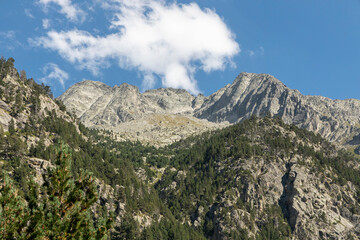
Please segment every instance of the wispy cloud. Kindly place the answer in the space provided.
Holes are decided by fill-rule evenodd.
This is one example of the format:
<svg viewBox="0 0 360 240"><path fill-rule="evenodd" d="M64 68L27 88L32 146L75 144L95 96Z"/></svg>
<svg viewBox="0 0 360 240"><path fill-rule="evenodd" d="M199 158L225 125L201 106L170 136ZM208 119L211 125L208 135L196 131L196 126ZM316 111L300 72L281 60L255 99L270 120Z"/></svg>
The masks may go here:
<svg viewBox="0 0 360 240"><path fill-rule="evenodd" d="M30 18L35 18L31 12L31 10L29 9L25 9L24 11L26 16L28 16Z"/></svg>
<svg viewBox="0 0 360 240"><path fill-rule="evenodd" d="M42 21L42 25L44 29L48 29L50 26L50 19L43 19Z"/></svg>
<svg viewBox="0 0 360 240"><path fill-rule="evenodd" d="M264 47L262 46L261 46L257 49L253 50L249 50L245 51L250 57L259 56L263 56L265 51Z"/></svg>
<svg viewBox="0 0 360 240"><path fill-rule="evenodd" d="M15 50L16 48L20 46L22 47L22 43L17 40L16 37L16 32L12 30L10 30L8 31L0 32L0 46L3 48L5 48L11 51Z"/></svg>
<svg viewBox="0 0 360 240"><path fill-rule="evenodd" d="M143 87L148 88L153 87L156 81L155 75L160 77L163 85L167 87L184 88L195 94L199 92L194 75L199 68L207 72L215 70L223 70L227 64L232 64L231 58L240 51L234 35L215 11L208 9L201 9L196 3L184 4L173 3L169 4L164 1L146 0L111 0L102 2L102 6L115 11L113 20L109 25L114 33L103 36L93 35L88 32L75 29L71 31L49 31L46 36L30 41L39 46L56 51L65 59L73 63L77 63L81 68L86 69L95 74L115 60L121 68L139 70L144 76Z"/></svg>
<svg viewBox="0 0 360 240"><path fill-rule="evenodd" d="M44 11L47 12L49 7L49 5L57 5L60 7L59 11L60 13L65 15L69 20L73 21L77 21L84 22L86 13L75 4L73 4L71 0L38 0L38 3L43 6Z"/></svg>
<svg viewBox="0 0 360 240"><path fill-rule="evenodd" d="M10 40L15 39L16 34L15 31L11 30L10 31L0 32L0 37L3 38Z"/></svg>
<svg viewBox="0 0 360 240"><path fill-rule="evenodd" d="M49 63L45 65L42 70L44 75L47 75L42 78L39 80L47 84L49 84L53 82L54 80L59 82L64 90L65 88L65 81L68 80L69 76L68 73L59 68L57 64L53 63Z"/></svg>

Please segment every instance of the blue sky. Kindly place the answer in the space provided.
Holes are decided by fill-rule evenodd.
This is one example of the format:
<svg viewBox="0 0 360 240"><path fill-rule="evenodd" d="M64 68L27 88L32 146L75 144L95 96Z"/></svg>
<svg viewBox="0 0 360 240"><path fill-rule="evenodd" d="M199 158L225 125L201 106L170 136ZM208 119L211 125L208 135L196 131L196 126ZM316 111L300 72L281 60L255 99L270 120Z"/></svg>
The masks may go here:
<svg viewBox="0 0 360 240"><path fill-rule="evenodd" d="M360 1L356 0L218 0L181 1L131 0L94 0L90 1L72 0L0 0L0 55L14 58L16 67L27 72L27 76L51 86L55 96L59 96L63 91L75 83L87 79L101 81L112 86L125 82L138 86L141 90L166 86L184 88L195 94L200 92L208 95L229 83L241 72L270 73L293 89L298 89L302 94L321 95L335 99L360 98Z"/></svg>

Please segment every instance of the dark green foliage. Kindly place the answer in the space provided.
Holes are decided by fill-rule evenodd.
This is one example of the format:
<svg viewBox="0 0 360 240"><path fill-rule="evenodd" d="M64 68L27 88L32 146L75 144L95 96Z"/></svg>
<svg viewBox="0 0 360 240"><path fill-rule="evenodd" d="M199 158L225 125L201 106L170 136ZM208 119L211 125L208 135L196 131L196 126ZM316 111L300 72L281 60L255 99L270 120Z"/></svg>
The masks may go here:
<svg viewBox="0 0 360 240"><path fill-rule="evenodd" d="M21 70L20 73L20 79L23 83L24 82L27 80L26 72L23 70Z"/></svg>
<svg viewBox="0 0 360 240"><path fill-rule="evenodd" d="M14 109L15 115L19 114L20 112L24 110L23 99L22 93L19 91L18 91L15 97L15 102Z"/></svg>
<svg viewBox="0 0 360 240"><path fill-rule="evenodd" d="M66 107L65 106L60 100L56 99L55 98L55 102L59 107L61 111L66 112Z"/></svg>
<svg viewBox="0 0 360 240"><path fill-rule="evenodd" d="M262 156L263 151L261 146L252 144L251 139L244 134L253 131L249 126L253 123L249 122L254 120L250 120L240 124L232 126L212 134L206 133L201 136L174 144L173 147L177 150L174 157L170 161L175 168L187 171L187 176L181 182L177 181L180 186L177 189L177 193L168 192L163 198L167 200L170 208L176 217L180 217L185 212L190 215L195 211L199 204L203 206L214 204L214 200L220 194L225 192L233 187L238 188L238 183L232 180L239 176L246 182L251 178L248 173L240 168L231 167L236 166L239 159L253 158ZM167 171L164 175L165 177L156 185L157 189L164 189L174 181L177 174L176 172ZM220 162L227 166L219 173L216 169ZM195 142L189 150L181 146L188 146L190 140ZM207 235L211 234L211 226L205 226L205 230ZM194 202L199 203L194 205Z"/></svg>
<svg viewBox="0 0 360 240"><path fill-rule="evenodd" d="M6 61L4 57L1 57L0 62L0 77L1 79L6 76L6 75L11 73L14 69L14 64L15 60L12 58L11 57L7 59Z"/></svg>
<svg viewBox="0 0 360 240"><path fill-rule="evenodd" d="M14 134L13 135L5 136L7 137L3 139L4 143L2 147L2 151L0 154L0 156L4 159L10 160L19 159L26 151L26 143L18 136Z"/></svg>
<svg viewBox="0 0 360 240"><path fill-rule="evenodd" d="M285 240L290 238L291 236L291 230L289 225L284 220L280 207L276 205L273 206L265 209L262 219L262 222L258 224L258 226L260 230L257 235L256 238L258 240L281 240L281 239Z"/></svg>
<svg viewBox="0 0 360 240"><path fill-rule="evenodd" d="M41 95L45 95L51 98L53 98L53 95L49 86L45 85L43 84L45 83L38 84L34 83L33 86L33 93L36 97L37 94L37 96Z"/></svg>
<svg viewBox="0 0 360 240"><path fill-rule="evenodd" d="M26 203L22 196L20 195L18 190L15 186L14 182L5 174L3 177L0 187L0 239L25 239L26 234L24 230L27 224L27 220L29 219L29 214L26 208Z"/></svg>
<svg viewBox="0 0 360 240"><path fill-rule="evenodd" d="M360 171L350 167L349 163L357 161L354 156L345 151L336 152L332 145L318 135L292 125L286 125L280 119L267 117L260 119L253 117L246 121L212 133L207 133L181 141L167 148L169 150L174 149L173 158L169 160L170 165L160 182L156 186L162 199L167 202L169 208L178 219L196 214L198 207L203 206L205 214L205 220L202 229L204 235L210 238L214 235L214 225L212 218L211 206L217 206L218 202L224 194L231 194L232 188L238 189L241 195L236 207L247 210L253 216L260 213L253 211L244 200L243 190L248 182L255 181L249 173L240 167L247 161L256 161L260 159L270 162L279 159L289 160L293 155L299 155L305 158L312 157L316 171L323 172L324 168L331 169L338 177L338 183L345 183L349 180L360 187ZM285 220L279 206L274 206L265 211L263 217L259 216L257 218L264 218L264 222L258 226L259 230L257 239L288 239L291 233L290 227ZM230 231L230 239L246 239L248 231L239 229ZM286 133L283 131L296 133L296 140ZM178 171L186 171L186 177L179 177ZM172 190L167 187L176 181L176 189ZM249 219L248 228L252 229L253 220ZM360 211L354 205L353 212ZM320 146L320 150L314 150ZM222 215L226 214L226 208ZM175 167L176 171L170 169Z"/></svg>
<svg viewBox="0 0 360 240"><path fill-rule="evenodd" d="M9 123L8 132L9 130L10 135L14 135L16 133L14 121L12 118Z"/></svg>
<svg viewBox="0 0 360 240"><path fill-rule="evenodd" d="M0 223L1 221L0 236L4 239L106 239L110 231L112 220L104 220L98 219L96 224L93 223L90 208L97 200L97 190L92 176L82 171L77 179L73 179L70 169L70 155L67 148L64 145L58 154L57 163L57 167L49 170L45 183L40 191L35 183L29 182L29 191L26 197L27 207L24 198L18 194L14 185L5 174L3 183L0 187L1 191L0 202Z"/></svg>
<svg viewBox="0 0 360 240"><path fill-rule="evenodd" d="M205 239L201 234L183 226L179 222L171 221L164 219L165 220L161 220L159 224L155 224L145 230L144 231L141 236L140 239L148 240L149 239L171 239L178 240L195 239L202 240L200 239Z"/></svg>
<svg viewBox="0 0 360 240"><path fill-rule="evenodd" d="M101 239L106 238L110 222L102 222L100 226L93 225L90 213L90 208L97 200L97 190L94 182L95 178L88 174L82 171L74 182L70 169L70 155L67 149L63 147L58 156L57 163L57 167L51 170L45 184L46 194L48 197L44 203L44 207L41 211L45 217L43 225L47 231L43 231L45 235L53 239Z"/></svg>
<svg viewBox="0 0 360 240"><path fill-rule="evenodd" d="M88 130L83 125L79 125L80 134L76 128L75 125L60 118L53 113L49 113L48 116L41 120L41 126L44 131L50 132L55 135L54 142L57 143L63 141L70 145L71 148L77 150L72 152L72 173L77 176L80 169L86 169L94 173L95 176L103 180L114 187L117 185L126 186L119 191L119 199L123 199L126 204L126 211L134 214L140 211L152 215L156 212L162 215L167 219L172 218L172 215L160 200L156 191L139 180L134 173L134 167L144 167L148 171L148 177L153 174L149 167L145 166L142 158L146 156L150 156L154 153L158 154L162 154L153 147L147 147L143 146L139 143L122 142L116 142L94 130ZM55 147L51 145L46 148L41 138L38 143L30 148L29 153L30 156L56 161ZM138 227L132 219L128 218L118 230L117 239L131 239L135 236L136 240L141 237ZM177 227L171 227L165 230L167 235L176 235L176 232L186 232L187 235L192 236L191 233L196 234L193 230L186 226L180 225L175 219L167 223L168 226L177 225ZM153 223L154 228L160 227L157 223ZM89 140L85 140L84 135L86 135ZM193 238L183 238L186 239L195 239Z"/></svg>
<svg viewBox="0 0 360 240"><path fill-rule="evenodd" d="M139 238L138 225L136 221L134 220L132 216L127 215L127 216L124 217L121 227L115 227L115 233L110 237L113 239L119 240L122 239L128 239L130 240L137 239Z"/></svg>

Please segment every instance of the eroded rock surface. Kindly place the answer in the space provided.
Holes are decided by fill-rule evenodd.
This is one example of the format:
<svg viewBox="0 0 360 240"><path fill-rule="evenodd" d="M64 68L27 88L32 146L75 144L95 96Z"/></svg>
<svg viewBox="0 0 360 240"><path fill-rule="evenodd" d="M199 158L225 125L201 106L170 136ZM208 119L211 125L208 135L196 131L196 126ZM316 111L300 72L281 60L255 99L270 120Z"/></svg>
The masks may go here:
<svg viewBox="0 0 360 240"><path fill-rule="evenodd" d="M76 84L68 89L59 99L63 101L69 111L75 113L87 127L111 130L115 132L124 133L124 128L131 128L131 122L136 126L142 125L137 132L139 136L130 140L139 139L151 143L153 138L160 139L160 142L169 143L168 136L161 137L165 131L171 131L176 135L175 139L186 137L194 133L194 124L182 124L183 130L174 129L170 126L166 125L166 121L160 123L160 129L156 131L156 126L146 120L157 115L173 115L176 119L179 115L194 119L192 117L205 120L203 122L191 121L196 123L198 133L210 129L217 128L215 123L234 123L239 122L253 115L262 116L268 114L281 117L284 121L315 132L320 134L328 140L358 146L360 133L360 100L353 99L335 100L320 96L304 96L299 91L290 89L281 82L272 76L267 74L241 73L232 84L228 85L211 95L206 97L202 95L194 96L184 90L169 88L163 88L140 93L138 88L125 83L112 88L100 82L86 81ZM150 138L147 129L151 129L152 135Z"/></svg>
<svg viewBox="0 0 360 240"><path fill-rule="evenodd" d="M241 73L232 84L207 97L203 105L199 109L195 111L194 116L216 122L228 121L232 123L238 122L250 117L252 115L256 115L260 116L268 114L281 117L284 122L294 124L298 126L314 132L319 133L328 140L333 141L342 142L347 141L351 138L360 134L360 100L353 99L339 100L334 100L320 96L307 96L303 95L297 90L290 89L281 82L272 76L267 74Z"/></svg>

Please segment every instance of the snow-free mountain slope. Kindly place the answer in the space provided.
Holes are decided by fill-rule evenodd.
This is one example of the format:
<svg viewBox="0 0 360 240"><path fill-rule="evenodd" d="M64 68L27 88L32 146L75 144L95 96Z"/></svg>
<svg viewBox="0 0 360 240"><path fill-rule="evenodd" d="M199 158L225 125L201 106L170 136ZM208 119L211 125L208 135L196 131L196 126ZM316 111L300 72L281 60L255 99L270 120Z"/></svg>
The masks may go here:
<svg viewBox="0 0 360 240"><path fill-rule="evenodd" d="M195 116L201 118L217 122L228 121L234 123L250 117L252 115L262 115L269 114L280 117L287 123L291 123L303 128L319 133L324 137L331 141L336 141L340 142L360 133L359 129L360 117L360 101L355 99L339 100L334 100L320 96L304 96L297 90L290 89L281 82L272 76L267 74L241 73L230 86L229 85L208 97L200 109L195 112Z"/></svg>
<svg viewBox="0 0 360 240"><path fill-rule="evenodd" d="M194 96L184 90L168 88L155 89L140 93L138 88L125 83L112 88L96 82L92 85L90 81L78 83L68 89L60 98L69 110L77 115L86 126L94 128L109 129L120 132L122 123L146 118L151 115L162 114L174 114L184 116L190 116L209 121L210 123L203 122L206 129L216 123L228 122L233 123L239 122L253 115L263 116L268 114L281 117L286 122L319 133L328 140L343 143L348 142L360 134L360 100L353 99L341 100L334 100L320 96L304 96L297 90L290 89L277 79L267 74L241 73L233 82L211 95L206 97L202 95ZM153 129L155 136L161 134ZM161 130L171 131L171 128L164 128ZM140 130L139 136L143 135ZM202 128L198 128L200 133Z"/></svg>

